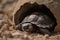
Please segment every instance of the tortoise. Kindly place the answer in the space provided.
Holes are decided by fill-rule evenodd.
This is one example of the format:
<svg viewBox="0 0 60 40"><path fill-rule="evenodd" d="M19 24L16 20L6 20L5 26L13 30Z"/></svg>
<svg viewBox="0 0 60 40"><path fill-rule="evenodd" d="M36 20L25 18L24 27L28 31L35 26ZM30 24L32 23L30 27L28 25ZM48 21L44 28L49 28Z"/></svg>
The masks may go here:
<svg viewBox="0 0 60 40"><path fill-rule="evenodd" d="M38 32L44 34L49 34L49 36L52 32L53 33L55 26L54 28L55 23L53 19L47 15L43 13L37 12L32 12L32 13L24 18L20 24L16 25L16 28L22 31L31 32Z"/></svg>

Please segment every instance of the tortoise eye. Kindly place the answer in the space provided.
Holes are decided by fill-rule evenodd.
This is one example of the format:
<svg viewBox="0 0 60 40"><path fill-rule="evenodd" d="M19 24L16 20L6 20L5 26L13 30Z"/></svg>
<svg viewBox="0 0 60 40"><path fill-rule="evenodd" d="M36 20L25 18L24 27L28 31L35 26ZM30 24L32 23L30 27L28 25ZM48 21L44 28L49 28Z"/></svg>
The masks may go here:
<svg viewBox="0 0 60 40"><path fill-rule="evenodd" d="M29 23L25 23L23 24L22 25L22 30L24 31L28 29L29 29L29 28L31 24Z"/></svg>

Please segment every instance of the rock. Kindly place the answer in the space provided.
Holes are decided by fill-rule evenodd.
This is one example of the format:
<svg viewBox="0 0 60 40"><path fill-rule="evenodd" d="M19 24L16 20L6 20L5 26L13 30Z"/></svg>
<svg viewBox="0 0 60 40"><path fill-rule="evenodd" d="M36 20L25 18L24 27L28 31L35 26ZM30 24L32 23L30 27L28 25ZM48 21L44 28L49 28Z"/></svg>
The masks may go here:
<svg viewBox="0 0 60 40"><path fill-rule="evenodd" d="M49 8L51 12L53 13L54 16L56 17L58 25L56 26L56 28L55 28L55 33L56 31L60 31L59 27L60 28L60 18L59 18L60 16L59 16L60 14L59 13L60 13L59 11L60 11L59 7L60 8L59 2L55 0L38 0L36 1L36 0L29 0L27 1L27 0L23 0L21 1L21 0L19 0L19 2L17 3L18 5L17 5L19 8L16 7L17 10L14 16L15 24L19 24L21 21L19 20L19 18L23 12L24 12L29 9L32 5L30 6L30 4L27 4L27 3L31 3L31 4L37 3L39 5L43 4L47 6L47 8ZM24 6L25 5L25 3L28 5ZM26 7L26 6L29 6L29 7ZM20 3L20 2L22 2ZM24 2L23 1L24 1ZM23 11L22 11L23 10Z"/></svg>

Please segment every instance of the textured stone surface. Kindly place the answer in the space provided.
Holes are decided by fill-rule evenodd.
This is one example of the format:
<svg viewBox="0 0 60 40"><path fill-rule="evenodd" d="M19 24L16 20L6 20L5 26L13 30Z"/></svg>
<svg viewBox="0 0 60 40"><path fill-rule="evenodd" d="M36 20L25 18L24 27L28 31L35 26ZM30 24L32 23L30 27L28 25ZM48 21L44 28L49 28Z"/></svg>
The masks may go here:
<svg viewBox="0 0 60 40"><path fill-rule="evenodd" d="M21 9L21 7L23 4L28 2L30 3L33 4L35 2L38 3L40 5L40 4L45 4L51 11L54 15L56 17L57 20L57 22L58 23L57 25L55 31L60 31L59 27L60 28L60 18L59 17L60 17L59 15L60 15L60 12L59 11L60 11L60 5L59 2L55 0L37 0L37 1L35 0L26 1L26 0L23 1L23 0L22 1L21 0L19 0L20 1L20 6L19 5L16 6L20 7L20 8L17 9ZM18 13L15 14L18 15L20 14L20 12L23 12L21 11L19 12L18 10ZM19 1L18 4L19 4ZM24 11L24 8L23 11ZM16 7L17 8L17 7ZM18 13L19 13L19 14ZM16 17L17 18L17 17ZM18 19L17 19L18 20Z"/></svg>

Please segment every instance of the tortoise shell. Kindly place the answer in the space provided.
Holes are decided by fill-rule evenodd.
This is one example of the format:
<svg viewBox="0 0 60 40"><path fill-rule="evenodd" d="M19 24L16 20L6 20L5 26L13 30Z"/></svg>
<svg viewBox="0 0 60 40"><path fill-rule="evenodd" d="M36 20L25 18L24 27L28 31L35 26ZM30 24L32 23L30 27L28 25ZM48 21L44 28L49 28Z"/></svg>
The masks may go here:
<svg viewBox="0 0 60 40"><path fill-rule="evenodd" d="M52 27L52 22L53 22L51 18L46 15L41 14L40 16L38 12L34 12L33 14L26 16L22 22L23 23L30 23L34 24L39 27L44 28L48 28Z"/></svg>

